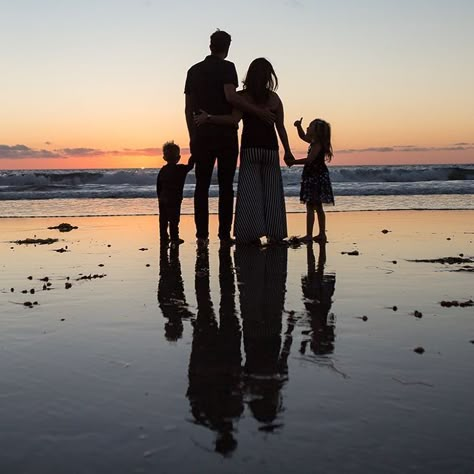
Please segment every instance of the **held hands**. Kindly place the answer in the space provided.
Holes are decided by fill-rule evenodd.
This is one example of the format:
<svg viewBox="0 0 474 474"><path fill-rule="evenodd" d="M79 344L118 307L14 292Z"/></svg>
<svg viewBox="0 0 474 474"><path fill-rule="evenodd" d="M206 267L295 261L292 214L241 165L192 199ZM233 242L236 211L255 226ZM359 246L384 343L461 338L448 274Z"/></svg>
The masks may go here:
<svg viewBox="0 0 474 474"><path fill-rule="evenodd" d="M302 126L302 122L303 118L302 116L300 119L295 121L294 124L295 127L300 127Z"/></svg>
<svg viewBox="0 0 474 474"><path fill-rule="evenodd" d="M291 151L287 151L289 152L285 152L284 157L284 161L287 166L290 167L295 164L295 159Z"/></svg>

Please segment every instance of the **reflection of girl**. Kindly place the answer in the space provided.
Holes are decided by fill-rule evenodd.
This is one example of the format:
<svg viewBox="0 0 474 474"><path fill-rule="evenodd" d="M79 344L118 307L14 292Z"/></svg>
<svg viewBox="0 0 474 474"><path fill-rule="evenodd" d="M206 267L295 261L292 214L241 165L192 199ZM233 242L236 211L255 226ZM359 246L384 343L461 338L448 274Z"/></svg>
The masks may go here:
<svg viewBox="0 0 474 474"><path fill-rule="evenodd" d="M324 267L326 260L326 250L324 244L320 244L320 249L317 270L315 266L315 259L313 249L313 245L309 244L307 248L307 275L302 277L302 290L305 301L304 305L308 313L311 330L311 339L302 342L300 353L304 354L309 341L311 349L314 354L323 354L332 353L334 349L334 322L331 317L328 322L328 316L332 303L332 299L335 289L335 275L331 274L324 275Z"/></svg>

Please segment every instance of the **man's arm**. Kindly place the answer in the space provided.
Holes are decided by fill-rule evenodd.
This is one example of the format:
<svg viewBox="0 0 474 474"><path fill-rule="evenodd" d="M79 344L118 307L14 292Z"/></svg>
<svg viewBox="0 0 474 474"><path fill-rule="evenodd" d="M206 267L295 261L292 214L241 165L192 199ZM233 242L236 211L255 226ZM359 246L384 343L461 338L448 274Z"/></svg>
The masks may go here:
<svg viewBox="0 0 474 474"><path fill-rule="evenodd" d="M232 106L238 109L256 116L267 123L272 124L275 122L276 117L274 113L267 109L259 107L253 104L252 104L239 94L236 91L236 85L229 83L231 84L224 84L224 91L226 99Z"/></svg>
<svg viewBox="0 0 474 474"><path fill-rule="evenodd" d="M191 141L194 134L195 126L193 118L193 111L192 104L191 95L186 93L185 96L185 114L187 127L190 140Z"/></svg>
<svg viewBox="0 0 474 474"><path fill-rule="evenodd" d="M198 127L204 124L226 125L233 126L237 128L238 124L242 117L242 112L234 107L231 114L223 115L212 115L203 110L200 111L200 113L193 116L193 120L196 126Z"/></svg>

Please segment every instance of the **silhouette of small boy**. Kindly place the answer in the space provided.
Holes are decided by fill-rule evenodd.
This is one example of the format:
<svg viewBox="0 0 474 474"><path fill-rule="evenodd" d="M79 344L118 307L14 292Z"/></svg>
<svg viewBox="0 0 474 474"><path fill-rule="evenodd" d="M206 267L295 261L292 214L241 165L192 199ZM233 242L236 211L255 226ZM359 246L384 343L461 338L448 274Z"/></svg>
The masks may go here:
<svg viewBox="0 0 474 474"><path fill-rule="evenodd" d="M176 244L180 244L184 242L179 236L179 227L181 207L184 185L187 174L194 166L194 160L190 157L187 165L178 164L180 157L180 147L172 141L163 144L163 158L167 164L162 167L157 177L157 195L159 203L159 214L160 236L161 243L167 243L171 238L171 243ZM168 224L170 233L168 234Z"/></svg>

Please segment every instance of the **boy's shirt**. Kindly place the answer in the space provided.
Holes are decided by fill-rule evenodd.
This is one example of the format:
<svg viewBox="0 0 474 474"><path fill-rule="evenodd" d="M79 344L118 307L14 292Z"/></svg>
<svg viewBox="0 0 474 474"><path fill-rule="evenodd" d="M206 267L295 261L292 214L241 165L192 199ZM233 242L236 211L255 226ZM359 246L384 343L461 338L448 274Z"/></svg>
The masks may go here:
<svg viewBox="0 0 474 474"><path fill-rule="evenodd" d="M187 165L179 164L167 164L161 168L157 178L157 193L158 199L166 201L181 201L183 198L183 190L187 174L193 167L194 164L191 160Z"/></svg>

